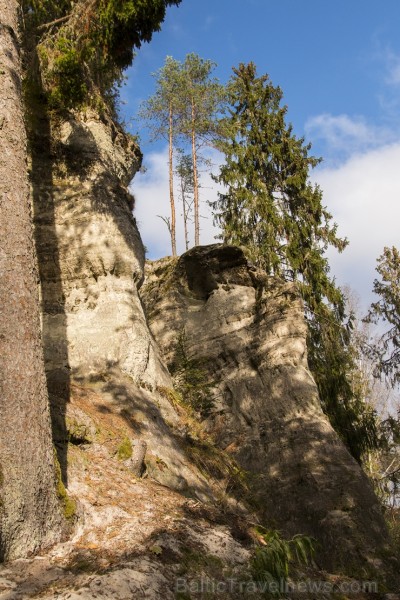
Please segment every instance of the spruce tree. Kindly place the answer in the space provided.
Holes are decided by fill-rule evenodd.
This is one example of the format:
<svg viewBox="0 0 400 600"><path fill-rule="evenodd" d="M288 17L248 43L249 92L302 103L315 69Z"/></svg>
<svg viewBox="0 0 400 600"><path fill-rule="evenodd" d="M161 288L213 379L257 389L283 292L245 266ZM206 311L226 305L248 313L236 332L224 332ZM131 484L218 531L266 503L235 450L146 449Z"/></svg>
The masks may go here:
<svg viewBox="0 0 400 600"><path fill-rule="evenodd" d="M322 194L320 188L309 181L309 170L319 163L320 159L309 155L310 145L305 144L304 138L297 138L285 120L287 108L281 105L282 89L273 86L267 75L257 76L255 64L251 63L247 65L240 64L228 85L228 113L222 121L223 136L217 146L225 156L225 161L216 180L226 188L213 205L216 223L222 227L222 237L225 242L244 246L253 262L271 274L298 281L303 296L312 310L325 298L337 305L341 300L340 294L329 276L329 267L324 252L329 244L342 251L348 242L336 236L336 225L331 223L331 216L322 203Z"/></svg>
<svg viewBox="0 0 400 600"><path fill-rule="evenodd" d="M376 375L383 375L393 385L400 383L400 252L395 246L391 248L385 247L382 255L378 258L376 270L379 275L379 279L375 279L373 285L373 292L380 298L372 304L366 320L376 324L381 321L390 327L382 336L379 345L372 348L370 352L376 361Z"/></svg>
<svg viewBox="0 0 400 600"><path fill-rule="evenodd" d="M305 303L305 314L309 328L309 362L319 389L322 406L355 458L360 461L363 451L377 444L377 432L374 414L352 388L350 379L356 367L349 329L352 321L346 323L344 296L329 273L329 266L325 251L330 245L342 252L348 241L337 236L337 225L331 222L332 217L322 203L322 191L310 182L309 173L321 160L308 154L312 146L294 134L292 126L286 122L287 107L281 105L283 95L280 88L273 86L268 75L258 76L254 63L233 68L233 75L227 87L228 106L220 128L221 137L217 146L226 157L216 180L225 187L213 205L215 221L222 229L222 238L225 243L243 246L251 261L271 275L296 282Z"/></svg>

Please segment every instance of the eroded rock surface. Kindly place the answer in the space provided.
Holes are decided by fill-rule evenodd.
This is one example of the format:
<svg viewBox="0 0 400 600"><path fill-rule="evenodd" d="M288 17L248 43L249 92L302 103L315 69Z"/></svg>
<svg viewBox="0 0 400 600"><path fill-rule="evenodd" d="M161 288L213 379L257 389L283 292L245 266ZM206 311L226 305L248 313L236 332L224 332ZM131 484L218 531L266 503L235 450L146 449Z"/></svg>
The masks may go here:
<svg viewBox="0 0 400 600"><path fill-rule="evenodd" d="M132 214L133 198L126 189L142 161L137 144L108 118L88 110L79 114L70 114L68 119L51 126L44 114L31 132L32 180L36 242L40 268L43 314L43 336L47 376L51 402L53 429L64 480L68 486L68 441L72 435L67 424L78 420L69 403L71 384L78 384L83 388L102 393L105 411L122 410L133 440L136 436L147 444L147 463L153 477L174 488L206 498L210 488L205 480L192 466L181 446L178 415L168 399L168 390L172 387L171 378L159 355L158 349L149 331L137 291L143 279L144 254L142 242ZM132 414L140 424L140 428L132 426Z"/></svg>
<svg viewBox="0 0 400 600"><path fill-rule="evenodd" d="M76 421L91 439L70 445L69 456L69 495L77 502L76 515L71 517L75 527L72 536L41 555L0 565L0 600L113 600L207 598L221 600L264 599L263 582L256 583L251 568L255 540L254 519L228 511L224 502L203 503L167 488L149 478L137 478L118 455L119 443L129 431L122 407L108 404L102 391L71 384L70 404ZM369 593L378 587L375 576L353 572L353 578L326 573L311 566L290 570L293 580L302 584L286 597L296 600L338 600L338 590L351 590L342 596L359 600L398 600L395 586L379 587L380 593ZM369 582L374 587L363 589L362 582Z"/></svg>
<svg viewBox="0 0 400 600"><path fill-rule="evenodd" d="M295 285L270 278L250 265L239 248L214 245L192 249L176 261L165 259L148 263L145 285L141 292L151 330L161 349L167 363L172 365L176 359L178 338L184 341L186 355L200 361L212 386L213 408L203 424L221 447L235 457L241 466L250 473L252 493L264 521L292 535L299 533L311 535L319 541L319 561L324 567L335 569L340 566L355 571L372 560L385 547L386 531L379 505L366 476L347 450L322 412L316 386L307 365L306 332L302 303Z"/></svg>
<svg viewBox="0 0 400 600"><path fill-rule="evenodd" d="M122 410L107 403L101 390L90 390L74 384L71 387L71 406L78 419L84 414L85 427L96 432L90 443L72 444L69 451L69 494L77 503L76 515L71 518L76 526L70 538L39 556L0 565L0 600L25 600L29 599L54 600L133 600L144 598L174 600L184 588L214 579L216 584L231 579L246 581L253 543L244 520L171 490L149 478L138 478L118 455L118 445L128 430ZM236 586L232 593L218 594L213 597L241 600L244 596ZM261 597L252 593L249 598ZM141 427L139 419L134 427Z"/></svg>
<svg viewBox="0 0 400 600"><path fill-rule="evenodd" d="M67 490L78 503L76 536L45 557L42 569L37 561L26 562L27 574L20 577L17 564L10 567L8 598L39 597L129 598L139 592L151 597L175 597L175 581L182 563L195 559L194 574L206 553L220 557L204 570L223 564L248 574L247 561L253 541L236 540L231 530L223 530L207 517L200 524L185 503L188 495L209 503L207 508L194 501L200 512L216 503L219 520L227 510L246 521L245 531L254 519L230 498L224 476L214 481L212 471L224 469L225 459L207 438L206 429L222 449L252 474L249 488L266 527L279 527L289 535L306 532L321 541L320 564L335 569L345 561L350 571L364 565L384 546L384 527L378 504L363 473L336 436L320 409L316 386L307 368L304 324L300 299L294 286L270 280L249 265L240 249L217 246L193 249L178 260L167 259L151 264L141 300L138 291L143 279L144 257L141 239L131 212L133 201L126 187L140 164L139 148L110 119L89 112L72 115L52 129L45 116L31 127L32 187L43 306L43 333L54 437ZM175 360L179 340L188 356L199 358L212 392L213 407L200 427L178 403L167 366ZM129 456L139 445L146 450L137 473L148 479L133 476ZM88 560L91 576L73 572L75 557L85 570ZM183 506L169 525L164 527L175 506ZM222 543L207 550L209 541L221 535ZM224 552L240 557L231 563Z"/></svg>
<svg viewBox="0 0 400 600"><path fill-rule="evenodd" d="M156 350L149 335L137 294L137 285L142 281L144 258L143 246L131 211L133 200L127 192L127 186L140 165L141 156L137 146L110 121L103 122L95 114L87 113L64 122L53 133L48 161L33 162L33 186L36 232L42 278L46 358L49 370L70 369L76 377L81 373L97 376L115 365L137 381L167 383L168 378L158 358ZM64 347L59 343L62 338L66 339Z"/></svg>

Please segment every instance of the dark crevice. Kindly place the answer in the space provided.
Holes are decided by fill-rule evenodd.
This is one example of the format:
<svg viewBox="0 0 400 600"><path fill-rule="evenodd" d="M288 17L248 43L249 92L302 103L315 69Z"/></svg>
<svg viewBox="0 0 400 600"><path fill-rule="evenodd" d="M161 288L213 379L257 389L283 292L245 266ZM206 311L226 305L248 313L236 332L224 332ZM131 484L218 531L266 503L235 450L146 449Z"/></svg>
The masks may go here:
<svg viewBox="0 0 400 600"><path fill-rule="evenodd" d="M66 408L70 395L70 371L68 362L67 325L65 309L65 299L62 286L58 241L56 229L54 188L53 176L55 160L51 142L51 133L50 120L46 110L45 98L38 80L32 73L26 84L27 125L29 146L31 158L31 178L34 221L34 233L41 287L42 332L48 392L49 396L53 440L61 470L62 482L68 487L67 464L68 436L66 424Z"/></svg>

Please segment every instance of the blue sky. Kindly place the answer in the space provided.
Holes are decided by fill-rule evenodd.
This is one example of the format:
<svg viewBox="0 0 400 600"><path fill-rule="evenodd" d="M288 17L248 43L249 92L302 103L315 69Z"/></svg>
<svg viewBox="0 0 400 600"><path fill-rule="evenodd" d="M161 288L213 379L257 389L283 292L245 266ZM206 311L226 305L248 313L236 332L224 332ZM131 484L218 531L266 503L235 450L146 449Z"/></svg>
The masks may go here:
<svg viewBox="0 0 400 600"><path fill-rule="evenodd" d="M153 73L163 66L166 54L182 61L188 52L194 52L217 63L215 74L225 83L230 76L232 67L241 62L255 61L259 74L268 73L274 84L281 86L288 109L288 119L293 123L295 132L313 143L313 153L325 159L311 176L323 188L324 200L339 225L339 233L349 238L351 244L342 256L330 255L332 270L340 284L350 284L359 294L364 305L370 301L376 259L385 245L400 245L398 226L400 219L400 0L277 0L183 0L179 7L169 7L162 31L154 35L152 42L143 46L138 52L122 94L124 116L127 122L135 116L139 103L154 92ZM168 215L168 201L165 144L148 144L146 131L136 122L132 122L132 129L140 134L147 173L135 178L133 189L137 199L136 212L150 259L169 253L168 233L159 215ZM202 243L213 243L212 220L207 212L206 201L214 198L216 193L208 177L204 175L204 213Z"/></svg>

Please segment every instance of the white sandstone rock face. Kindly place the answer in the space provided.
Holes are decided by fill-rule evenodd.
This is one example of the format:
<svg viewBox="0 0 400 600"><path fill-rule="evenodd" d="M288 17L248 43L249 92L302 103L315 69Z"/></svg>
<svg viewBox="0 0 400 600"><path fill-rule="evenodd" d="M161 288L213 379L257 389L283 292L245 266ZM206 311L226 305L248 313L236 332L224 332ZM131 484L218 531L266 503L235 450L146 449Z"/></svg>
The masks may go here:
<svg viewBox="0 0 400 600"><path fill-rule="evenodd" d="M126 187L140 166L141 154L136 144L111 121L89 112L71 117L50 134L37 133L39 150L32 158L32 190L35 218L35 233L40 269L43 312L42 321L47 376L51 400L53 432L65 481L68 482L67 445L69 435L67 423L71 411L70 396L72 383L95 390L109 413L125 411L128 437L142 439L147 445L146 463L151 476L165 484L187 492L192 486L200 498L210 497L209 486L201 475L192 467L180 443L177 414L168 397L172 382L147 325L137 290L143 280L144 248L132 212L134 201ZM140 424L135 430L131 424L133 413ZM48 155L43 151L48 146Z"/></svg>
<svg viewBox="0 0 400 600"><path fill-rule="evenodd" d="M166 260L149 262L145 283L141 292L150 327L168 363L173 364L176 347L172 331L183 332L186 355L202 364L212 388L213 408L203 424L221 448L232 454L242 467L249 472L253 497L257 500L263 520L291 535L302 533L314 536L320 543L319 559L329 568L368 556L383 545L385 528L379 505L366 476L347 450L322 412L316 385L307 365L306 336L307 332L302 303L295 285L268 277L248 264L241 250L234 247L213 245L191 249L174 264Z"/></svg>
<svg viewBox="0 0 400 600"><path fill-rule="evenodd" d="M97 375L116 365L133 379L155 385L167 385L168 380L148 331L136 289L143 277L144 250L131 210L132 201L125 187L139 166L140 156L137 147L120 132L113 134L114 124L102 122L90 114L83 121L69 120L60 127L60 145L63 161L58 167L65 175L59 182L53 178L46 190L41 186L40 205L37 210L38 233L37 237L42 248L44 278L43 297L45 306L44 332L53 338L54 345L59 347L60 329L65 329L68 366L74 374ZM52 344L47 353L50 361L57 355ZM53 276L51 281L47 276L49 270Z"/></svg>

